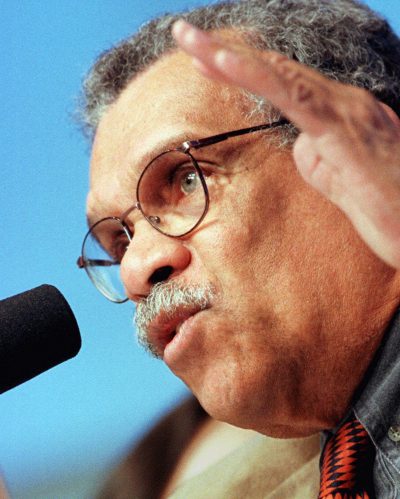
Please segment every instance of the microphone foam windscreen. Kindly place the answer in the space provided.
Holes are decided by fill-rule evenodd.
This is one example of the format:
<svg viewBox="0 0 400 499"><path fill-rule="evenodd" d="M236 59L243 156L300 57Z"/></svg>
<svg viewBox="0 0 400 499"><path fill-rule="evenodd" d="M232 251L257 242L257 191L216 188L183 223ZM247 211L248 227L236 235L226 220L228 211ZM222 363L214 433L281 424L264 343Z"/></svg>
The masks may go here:
<svg viewBox="0 0 400 499"><path fill-rule="evenodd" d="M0 393L12 388L49 369L75 356L81 348L81 339L77 322L71 309L65 298L54 286L44 285L0 301Z"/></svg>

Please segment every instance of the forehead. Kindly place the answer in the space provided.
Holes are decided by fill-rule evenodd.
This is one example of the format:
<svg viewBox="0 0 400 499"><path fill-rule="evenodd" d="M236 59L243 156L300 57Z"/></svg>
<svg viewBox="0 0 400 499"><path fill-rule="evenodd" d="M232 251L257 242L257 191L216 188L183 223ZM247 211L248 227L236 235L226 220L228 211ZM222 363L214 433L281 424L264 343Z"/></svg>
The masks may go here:
<svg viewBox="0 0 400 499"><path fill-rule="evenodd" d="M188 139L197 138L245 126L246 100L240 91L206 79L194 69L190 60L185 54L177 51L165 56L135 78L107 110L101 120L94 141L91 163L90 190L88 201L89 211L94 212L103 202L108 203L111 210L111 199L105 200L107 196L112 197L112 190L118 189L125 203L132 203L132 189L127 193L126 185L136 185L138 176L148 161L158 153Z"/></svg>

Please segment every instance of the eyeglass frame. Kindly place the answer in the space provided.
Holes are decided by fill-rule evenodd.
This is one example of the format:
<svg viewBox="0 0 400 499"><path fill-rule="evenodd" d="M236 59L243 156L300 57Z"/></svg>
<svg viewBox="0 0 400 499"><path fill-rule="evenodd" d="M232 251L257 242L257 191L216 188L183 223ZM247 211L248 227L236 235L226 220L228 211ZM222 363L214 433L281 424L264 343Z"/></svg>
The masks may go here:
<svg viewBox="0 0 400 499"><path fill-rule="evenodd" d="M157 155L146 165L141 174L137 183L136 190L136 202L132 205L119 217L110 216L102 218L90 226L83 240L81 250L81 254L78 258L76 263L79 269L84 268L89 278L100 293L114 303L123 303L129 300L114 301L104 295L97 286L93 280L87 269L88 265L84 262L96 262L96 266L105 266L120 265L120 262L108 260L84 260L83 253L86 241L89 236L97 225L107 220L114 220L120 223L130 243L133 238L133 234L125 220L133 210L138 209L142 215L155 230L169 237L176 238L182 237L190 233L199 226L207 214L210 202L208 189L200 166L190 152L191 149L199 149L208 146L213 145L231 138L259 131L267 130L290 124L289 120L283 118L271 123L267 123L239 129L218 134L199 139L184 141L181 145L176 148L164 151ZM203 212L196 224L187 231L178 235L171 235L165 232L156 225L156 223L151 221L152 216L147 216L143 211L139 201L139 190L141 181L147 170L157 159L166 154L172 152L180 152L188 155L199 176L204 192L206 200Z"/></svg>

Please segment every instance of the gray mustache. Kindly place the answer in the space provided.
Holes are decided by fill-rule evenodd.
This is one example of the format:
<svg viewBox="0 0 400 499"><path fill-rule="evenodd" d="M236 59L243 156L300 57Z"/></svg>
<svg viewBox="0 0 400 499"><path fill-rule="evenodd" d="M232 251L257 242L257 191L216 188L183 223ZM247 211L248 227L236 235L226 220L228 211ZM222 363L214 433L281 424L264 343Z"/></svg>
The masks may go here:
<svg viewBox="0 0 400 499"><path fill-rule="evenodd" d="M184 307L194 306L202 310L208 307L215 295L215 291L211 285L182 285L173 281L159 283L154 286L148 296L137 304L135 318L137 337L139 344L154 357L161 358L160 354L156 351L156 347L148 340L148 329L151 322L161 313L165 314L168 318L172 318L177 311Z"/></svg>

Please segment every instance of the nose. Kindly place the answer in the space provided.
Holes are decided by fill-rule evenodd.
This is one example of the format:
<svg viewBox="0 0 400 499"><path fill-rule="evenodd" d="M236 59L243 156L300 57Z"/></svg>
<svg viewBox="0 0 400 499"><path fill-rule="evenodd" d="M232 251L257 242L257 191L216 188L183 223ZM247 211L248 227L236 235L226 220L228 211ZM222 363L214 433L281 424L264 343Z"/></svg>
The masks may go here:
<svg viewBox="0 0 400 499"><path fill-rule="evenodd" d="M169 237L160 233L150 226L146 221L136 223L134 236L121 262L121 278L125 288L128 297L132 300L137 302L148 295L154 285L177 276L187 268L191 260L191 252L183 243L180 239Z"/></svg>

